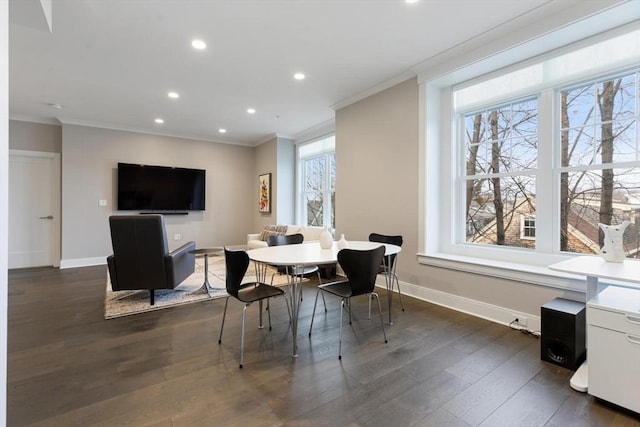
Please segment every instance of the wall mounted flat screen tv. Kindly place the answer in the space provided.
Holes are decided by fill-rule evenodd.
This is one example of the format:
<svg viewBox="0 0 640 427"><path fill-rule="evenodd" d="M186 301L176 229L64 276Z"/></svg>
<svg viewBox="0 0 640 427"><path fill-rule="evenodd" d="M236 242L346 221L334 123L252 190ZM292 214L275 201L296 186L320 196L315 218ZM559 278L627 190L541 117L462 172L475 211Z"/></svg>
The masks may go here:
<svg viewBox="0 0 640 427"><path fill-rule="evenodd" d="M206 170L122 163L118 163L117 210L160 211L200 211L205 210L205 186Z"/></svg>

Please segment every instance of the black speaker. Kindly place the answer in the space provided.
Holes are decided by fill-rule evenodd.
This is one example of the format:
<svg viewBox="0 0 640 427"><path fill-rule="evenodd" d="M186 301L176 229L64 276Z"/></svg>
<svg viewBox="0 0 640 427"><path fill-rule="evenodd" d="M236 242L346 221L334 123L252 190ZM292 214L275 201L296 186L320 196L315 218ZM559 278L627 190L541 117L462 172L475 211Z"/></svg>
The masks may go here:
<svg viewBox="0 0 640 427"><path fill-rule="evenodd" d="M585 303L560 298L556 298L541 307L541 359L572 370L576 370L586 358L585 336L586 324L586 316Z"/></svg>

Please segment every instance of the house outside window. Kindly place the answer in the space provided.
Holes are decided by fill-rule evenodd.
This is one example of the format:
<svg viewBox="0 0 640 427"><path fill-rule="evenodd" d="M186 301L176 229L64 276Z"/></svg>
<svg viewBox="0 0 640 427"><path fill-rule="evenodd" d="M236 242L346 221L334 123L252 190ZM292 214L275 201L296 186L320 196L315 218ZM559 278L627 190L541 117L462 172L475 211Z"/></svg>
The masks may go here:
<svg viewBox="0 0 640 427"><path fill-rule="evenodd" d="M485 67L482 74L465 82L453 83L446 75L424 83L425 97L425 222L424 255L419 256L420 263L486 273L487 260L496 268L509 263L531 267L530 272L574 254L597 254L602 243L597 223L617 224L628 218L632 224L624 235L627 257L640 258L640 31L630 25L539 56L487 74ZM526 282L553 283L537 275L527 275ZM502 277L517 278L506 269Z"/></svg>
<svg viewBox="0 0 640 427"><path fill-rule="evenodd" d="M309 226L327 226L334 230L335 226L335 136L332 135L310 143L298 146L299 195L298 212L301 224Z"/></svg>

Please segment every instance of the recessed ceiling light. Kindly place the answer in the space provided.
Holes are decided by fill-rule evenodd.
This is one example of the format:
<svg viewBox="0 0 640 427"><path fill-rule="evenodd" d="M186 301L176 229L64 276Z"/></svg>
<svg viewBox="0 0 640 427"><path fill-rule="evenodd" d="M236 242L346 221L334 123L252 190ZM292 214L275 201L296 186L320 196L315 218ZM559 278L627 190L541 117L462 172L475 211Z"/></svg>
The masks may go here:
<svg viewBox="0 0 640 427"><path fill-rule="evenodd" d="M218 129L219 134L220 133L224 133L223 134L227 132L227 130L223 128L222 128Z"/></svg>
<svg viewBox="0 0 640 427"><path fill-rule="evenodd" d="M253 108L248 108L247 111L248 114L255 114L256 112L257 111Z"/></svg>
<svg viewBox="0 0 640 427"><path fill-rule="evenodd" d="M411 3L409 4L413 3L416 3L420 0L405 0L406 3Z"/></svg>
<svg viewBox="0 0 640 427"><path fill-rule="evenodd" d="M294 79L299 80L304 80L305 78L305 74L300 72L298 72L294 74Z"/></svg>
<svg viewBox="0 0 640 427"><path fill-rule="evenodd" d="M163 124L164 122L165 121L161 118L156 118L155 121L155 123L159 124Z"/></svg>
<svg viewBox="0 0 640 427"><path fill-rule="evenodd" d="M174 99L180 98L178 97L180 96L177 92L171 91L169 92L168 93L168 97Z"/></svg>
<svg viewBox="0 0 640 427"><path fill-rule="evenodd" d="M198 39L194 39L193 41L192 39L192 47L198 50L204 50L206 47L206 43L202 40Z"/></svg>

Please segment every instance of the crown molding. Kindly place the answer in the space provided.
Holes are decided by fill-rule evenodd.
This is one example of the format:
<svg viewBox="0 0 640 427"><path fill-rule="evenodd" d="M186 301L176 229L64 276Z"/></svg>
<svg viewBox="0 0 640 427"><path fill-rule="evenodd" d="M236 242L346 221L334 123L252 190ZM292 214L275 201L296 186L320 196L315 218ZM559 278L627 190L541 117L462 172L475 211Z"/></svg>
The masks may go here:
<svg viewBox="0 0 640 427"><path fill-rule="evenodd" d="M416 72L412 70L408 70L390 79L383 82L355 95L330 106L335 111L336 111L352 104L390 88L399 84L416 76Z"/></svg>

